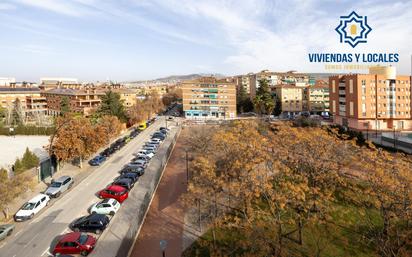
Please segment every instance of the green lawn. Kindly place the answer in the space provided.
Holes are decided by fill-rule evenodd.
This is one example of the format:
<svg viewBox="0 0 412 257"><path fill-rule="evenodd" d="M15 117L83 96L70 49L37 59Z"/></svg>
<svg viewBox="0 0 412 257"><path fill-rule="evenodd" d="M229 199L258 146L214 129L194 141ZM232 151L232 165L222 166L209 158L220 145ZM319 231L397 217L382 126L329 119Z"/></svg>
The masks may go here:
<svg viewBox="0 0 412 257"><path fill-rule="evenodd" d="M373 245L367 245L366 241L361 239L360 231L364 231L366 227L371 227L365 225L370 223L374 224L375 229L380 229L381 223L377 210L372 209L364 211L352 204L340 202L334 204L334 211L330 214L334 223L322 224L306 225L303 234L303 245L298 245L288 240L284 240L289 256L326 256L330 257L357 256L361 257L372 256L378 256L374 250ZM203 236L184 252L183 256L187 257L192 256L206 257L210 255L209 249L211 249L213 240L211 231L209 230ZM225 231L219 230L218 237L217 248L222 247L234 250L229 256L239 256L244 252L248 249L237 249L237 242L240 235L233 231Z"/></svg>

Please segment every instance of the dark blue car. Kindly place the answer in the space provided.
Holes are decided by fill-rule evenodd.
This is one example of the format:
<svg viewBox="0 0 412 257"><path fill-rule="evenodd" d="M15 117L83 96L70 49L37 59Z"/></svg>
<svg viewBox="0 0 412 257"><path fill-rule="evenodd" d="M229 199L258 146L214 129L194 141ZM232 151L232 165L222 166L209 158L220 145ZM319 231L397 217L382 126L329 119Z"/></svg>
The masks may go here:
<svg viewBox="0 0 412 257"><path fill-rule="evenodd" d="M92 166L97 166L101 165L105 160L106 162L106 157L99 155L95 157L89 161L89 164Z"/></svg>

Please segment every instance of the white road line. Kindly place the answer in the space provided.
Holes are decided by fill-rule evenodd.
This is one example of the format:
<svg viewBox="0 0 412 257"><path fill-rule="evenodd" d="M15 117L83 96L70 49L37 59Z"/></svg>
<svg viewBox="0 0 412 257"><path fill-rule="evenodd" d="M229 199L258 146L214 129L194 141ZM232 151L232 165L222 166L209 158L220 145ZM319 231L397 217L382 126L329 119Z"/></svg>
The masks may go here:
<svg viewBox="0 0 412 257"><path fill-rule="evenodd" d="M48 248L40 255L42 256L46 254L47 252L49 257L51 254L49 251L49 248Z"/></svg>
<svg viewBox="0 0 412 257"><path fill-rule="evenodd" d="M22 232L22 230L19 231L14 234L14 237L17 237L18 234Z"/></svg>

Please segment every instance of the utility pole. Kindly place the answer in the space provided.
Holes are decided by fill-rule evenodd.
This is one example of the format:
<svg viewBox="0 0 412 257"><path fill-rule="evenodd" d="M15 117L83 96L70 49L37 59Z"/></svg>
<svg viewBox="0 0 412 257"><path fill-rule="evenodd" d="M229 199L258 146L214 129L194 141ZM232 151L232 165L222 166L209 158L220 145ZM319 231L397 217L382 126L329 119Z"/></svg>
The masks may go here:
<svg viewBox="0 0 412 257"><path fill-rule="evenodd" d="M189 184L189 170L188 155L188 151L186 148L185 152L186 164L186 170L187 180L187 184Z"/></svg>

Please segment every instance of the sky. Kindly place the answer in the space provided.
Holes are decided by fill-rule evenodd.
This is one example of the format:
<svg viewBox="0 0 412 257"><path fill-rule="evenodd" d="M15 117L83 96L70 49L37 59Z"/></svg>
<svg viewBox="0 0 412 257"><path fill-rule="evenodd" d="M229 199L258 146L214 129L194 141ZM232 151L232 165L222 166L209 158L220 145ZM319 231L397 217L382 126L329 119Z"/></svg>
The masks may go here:
<svg viewBox="0 0 412 257"><path fill-rule="evenodd" d="M334 1L330 0L287 0L145 0L0 0L0 77L15 77L17 81L39 81L40 77L72 77L84 81L127 81L152 79L170 75L200 73L214 73L233 75L255 72L265 69L280 71L325 72L324 65L309 63L308 53L362 52L399 53L401 61L395 65L399 74L410 74L412 47L412 0L369 0L365 1L347 0ZM339 36L334 29L339 25L339 17L353 11L368 17L368 23L372 28L366 44L360 44L354 49L347 44L339 43Z"/></svg>

